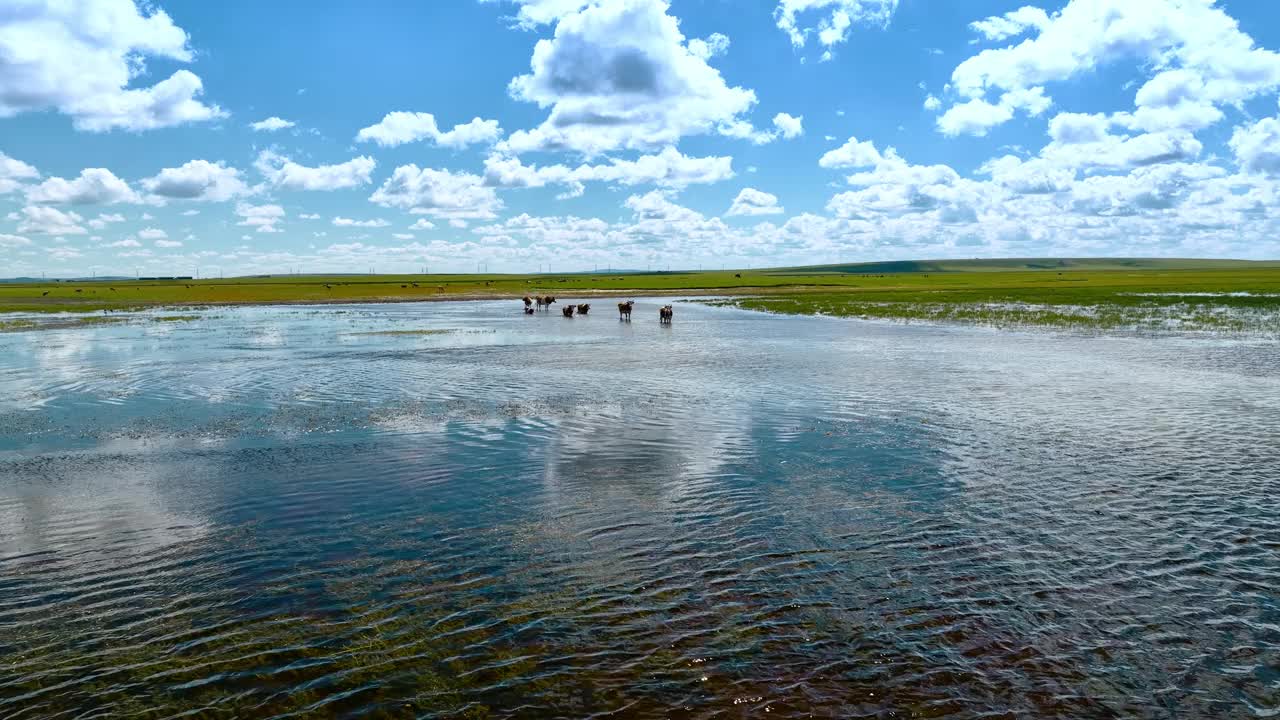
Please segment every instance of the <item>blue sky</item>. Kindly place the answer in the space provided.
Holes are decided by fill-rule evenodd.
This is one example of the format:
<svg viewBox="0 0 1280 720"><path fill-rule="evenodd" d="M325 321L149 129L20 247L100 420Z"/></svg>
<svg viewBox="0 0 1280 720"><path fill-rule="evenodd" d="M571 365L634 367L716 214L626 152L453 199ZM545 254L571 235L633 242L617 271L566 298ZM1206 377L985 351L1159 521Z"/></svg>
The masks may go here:
<svg viewBox="0 0 1280 720"><path fill-rule="evenodd" d="M1112 255L1272 258L1280 256L1280 53L1280 5L1262 0L1072 0L1046 3L922 0L458 0L426 3L65 1L11 0L0 13L0 275L150 274L386 271L507 271L770 265L904 258Z"/></svg>

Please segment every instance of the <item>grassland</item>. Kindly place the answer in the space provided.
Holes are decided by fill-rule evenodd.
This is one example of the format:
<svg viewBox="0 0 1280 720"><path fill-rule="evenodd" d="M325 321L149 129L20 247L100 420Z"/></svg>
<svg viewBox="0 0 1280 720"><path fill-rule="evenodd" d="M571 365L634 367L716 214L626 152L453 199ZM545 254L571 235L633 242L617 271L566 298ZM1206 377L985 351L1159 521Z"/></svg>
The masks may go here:
<svg viewBox="0 0 1280 720"><path fill-rule="evenodd" d="M714 302L773 312L853 317L1017 325L1113 327L1149 326L1239 330L1275 329L1280 313L1280 262L1155 259L1006 259L867 263L793 268L666 273L527 275L280 276L182 281L97 281L0 284L0 312L78 312L246 304L387 302L503 298L545 293L568 297L648 295L722 296Z"/></svg>

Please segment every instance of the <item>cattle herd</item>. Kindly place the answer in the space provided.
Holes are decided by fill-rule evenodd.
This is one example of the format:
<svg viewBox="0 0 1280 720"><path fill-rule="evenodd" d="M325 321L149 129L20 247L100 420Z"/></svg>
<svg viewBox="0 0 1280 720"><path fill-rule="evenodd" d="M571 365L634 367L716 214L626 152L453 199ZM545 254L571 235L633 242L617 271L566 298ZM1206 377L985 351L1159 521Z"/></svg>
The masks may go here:
<svg viewBox="0 0 1280 720"><path fill-rule="evenodd" d="M538 310L549 311L551 305L557 302L554 296L539 296L530 297L526 295L523 299L524 307L523 312L527 315L533 315ZM562 313L564 317L571 318L575 315L588 315L591 305L584 303L575 305L569 304L562 307ZM630 322L634 301L618 302L619 319ZM666 305L659 309L659 318L660 324L671 325L674 313L672 305Z"/></svg>

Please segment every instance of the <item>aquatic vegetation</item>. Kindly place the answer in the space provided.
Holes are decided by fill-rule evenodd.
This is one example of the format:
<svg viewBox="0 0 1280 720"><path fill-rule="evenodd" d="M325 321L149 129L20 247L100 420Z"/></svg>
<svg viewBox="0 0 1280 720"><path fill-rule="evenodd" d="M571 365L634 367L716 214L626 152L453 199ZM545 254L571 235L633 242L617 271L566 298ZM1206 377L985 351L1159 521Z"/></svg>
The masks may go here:
<svg viewBox="0 0 1280 720"><path fill-rule="evenodd" d="M1043 327L1083 330L1118 330L1140 332L1205 332L1251 334L1280 334L1280 296L1269 302L1256 302L1258 295L1180 295L1160 296L1170 302L1118 302L1111 298L1094 300L1088 304L1013 301L997 302L952 301L944 302L907 299L896 301L870 301L858 296L809 294L794 296L779 295L713 300L707 304L779 313L916 322L956 323L1009 329ZM1241 298L1249 298L1251 302L1232 302Z"/></svg>
<svg viewBox="0 0 1280 720"><path fill-rule="evenodd" d="M410 329L406 330L388 330L368 331L344 333L345 335L358 336L420 336L441 335L457 333L457 329Z"/></svg>

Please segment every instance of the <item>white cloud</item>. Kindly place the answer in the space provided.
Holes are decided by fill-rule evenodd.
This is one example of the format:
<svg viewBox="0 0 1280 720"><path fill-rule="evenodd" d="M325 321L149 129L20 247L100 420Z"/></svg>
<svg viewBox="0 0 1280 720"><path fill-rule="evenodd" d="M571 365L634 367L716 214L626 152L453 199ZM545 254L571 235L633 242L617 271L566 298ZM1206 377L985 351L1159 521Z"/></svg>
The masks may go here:
<svg viewBox="0 0 1280 720"><path fill-rule="evenodd" d="M1280 175L1280 120L1270 116L1250 125L1243 125L1235 129L1228 144L1240 164L1240 168L1248 172L1272 175Z"/></svg>
<svg viewBox="0 0 1280 720"><path fill-rule="evenodd" d="M24 112L54 109L71 117L77 128L96 132L114 129L144 130L224 117L225 112L197 100L203 90L200 78L184 68L149 87L128 87L145 72L145 59L152 56L166 61L189 62L194 58L187 44L187 35L161 9L144 16L132 0L97 0L92 3L23 3L12 11L0 14L0 53L10 71L0 73L0 118Z"/></svg>
<svg viewBox="0 0 1280 720"><path fill-rule="evenodd" d="M182 247L183 245L182 241L159 239L153 243L155 247L162 248L173 248Z"/></svg>
<svg viewBox="0 0 1280 720"><path fill-rule="evenodd" d="M390 226L390 223L382 219L362 220L364 221L338 216L333 218L332 224L336 226L347 227L378 228Z"/></svg>
<svg viewBox="0 0 1280 720"><path fill-rule="evenodd" d="M787 33L794 47L801 48L805 46L809 35L816 34L821 44L829 48L834 45L846 41L851 27L855 24L887 25L897 7L898 0L779 0L774 13L777 27ZM814 15L818 16L816 25L812 23ZM807 17L811 22L805 23Z"/></svg>
<svg viewBox="0 0 1280 720"><path fill-rule="evenodd" d="M362 142L373 142L386 148L423 140L428 140L443 147L462 148L472 144L491 144L501 138L502 130L497 121L475 118L468 123L456 125L448 132L441 132L433 114L426 113L395 111L387 114L378 124L361 129L355 139Z"/></svg>
<svg viewBox="0 0 1280 720"><path fill-rule="evenodd" d="M75 212L68 211L64 212L48 206L25 206L18 217L17 233L35 233L53 235L76 235L87 234L87 230L79 225L84 219Z"/></svg>
<svg viewBox="0 0 1280 720"><path fill-rule="evenodd" d="M753 216L777 214L781 214L785 212L783 207L779 206L775 195L751 188L743 188L735 198L726 214L730 216Z"/></svg>
<svg viewBox="0 0 1280 720"><path fill-rule="evenodd" d="M109 224L123 222L125 221L125 217L120 214L104 214L100 213L97 217L88 221L87 224L92 228L96 230L100 230L104 228Z"/></svg>
<svg viewBox="0 0 1280 720"><path fill-rule="evenodd" d="M15 235L0 233L0 248L11 248L27 246L31 245L31 241L27 238Z"/></svg>
<svg viewBox="0 0 1280 720"><path fill-rule="evenodd" d="M35 203L102 204L113 204L123 202L138 202L140 197L122 180L105 168L89 168L82 170L77 178L70 180L54 176L35 186L30 186L26 191L27 201Z"/></svg>
<svg viewBox="0 0 1280 720"><path fill-rule="evenodd" d="M415 235L408 233L393 233L392 235L395 239L406 240L410 240L414 239Z"/></svg>
<svg viewBox="0 0 1280 720"><path fill-rule="evenodd" d="M923 104L924 109L928 111L937 111L941 106L941 102L938 98L931 94L929 94L926 98Z"/></svg>
<svg viewBox="0 0 1280 720"><path fill-rule="evenodd" d="M222 161L214 163L204 160L192 160L176 168L164 168L156 175L141 182L142 186L151 194L161 198L221 202L251 194L252 190L243 180L240 170L226 166Z"/></svg>
<svg viewBox="0 0 1280 720"><path fill-rule="evenodd" d="M856 137L850 137L848 141L839 148L825 153L819 160L819 166L825 168L842 168L865 167L874 165L881 160L881 156L871 141L858 141Z"/></svg>
<svg viewBox="0 0 1280 720"><path fill-rule="evenodd" d="M730 46L730 40L726 35L719 33L713 33L706 38L698 38L690 39L687 44L690 54L705 61L718 56L726 54Z"/></svg>
<svg viewBox="0 0 1280 720"><path fill-rule="evenodd" d="M163 229L151 228L150 227L142 230L137 233L138 237L144 240L153 240L164 239L168 237L167 233Z"/></svg>
<svg viewBox="0 0 1280 720"><path fill-rule="evenodd" d="M1195 130L1219 120L1218 104L1235 104L1280 87L1280 54L1257 47L1239 25L1211 0L1131 0L1119 4L1108 0L1071 0L1060 11L1046 17L1029 8L975 23L975 28L995 39L1031 31L1035 36L1008 47L987 49L963 61L952 73L951 87L971 105L948 127L989 127L1012 116L1012 110L1034 107L1000 102L1001 112L971 104L995 92L1024 92L1098 71L1100 67L1123 60L1132 60L1155 75L1136 92L1136 111L1123 119L1135 130Z"/></svg>
<svg viewBox="0 0 1280 720"><path fill-rule="evenodd" d="M612 159L608 164L583 164L573 168L563 165L536 166L523 164L518 158L492 155L485 161L485 179L487 184L499 187L541 187L548 184L562 184L568 186L571 197L583 193L583 184L589 182L604 182L625 185L649 184L677 188L693 184L704 184L718 182L733 177L732 158L720 156L697 158L685 156L671 146L656 154L641 156L633 160Z"/></svg>
<svg viewBox="0 0 1280 720"><path fill-rule="evenodd" d="M777 131L783 138L790 139L803 135L803 116L794 117L786 113L778 113L773 119L773 123Z"/></svg>
<svg viewBox="0 0 1280 720"><path fill-rule="evenodd" d="M0 151L0 194L10 193L22 187L22 181L38 179L40 174L35 167L24 162L10 157Z"/></svg>
<svg viewBox="0 0 1280 720"><path fill-rule="evenodd" d="M315 213L309 214L306 213L298 215L299 219L312 220L317 220L322 219L320 215Z"/></svg>
<svg viewBox="0 0 1280 720"><path fill-rule="evenodd" d="M420 218L409 227L410 230L430 230L435 228L435 224L424 218Z"/></svg>
<svg viewBox="0 0 1280 720"><path fill-rule="evenodd" d="M1051 101L1045 96L1041 87L1013 90L1003 94L996 105L979 98L975 98L967 102L954 105L937 119L937 126L944 135L953 136L964 134L979 136L985 136L990 128L1008 121L1012 118L1016 110L1021 109L1033 116L1041 115L1051 105Z"/></svg>
<svg viewBox="0 0 1280 720"><path fill-rule="evenodd" d="M263 150L253 164L273 185L289 190L328 191L361 186L369 183L376 164L375 160L367 156L360 156L344 163L311 167L301 165L270 150Z"/></svg>
<svg viewBox="0 0 1280 720"><path fill-rule="evenodd" d="M118 240L112 243L107 243L107 247L132 248L142 247L142 244L133 238L129 237L122 240Z"/></svg>
<svg viewBox="0 0 1280 720"><path fill-rule="evenodd" d="M200 211L193 209L189 209L181 213L182 216L195 216L200 214Z"/></svg>
<svg viewBox="0 0 1280 720"><path fill-rule="evenodd" d="M258 233L267 233L282 232L276 225L285 217L285 212L281 206L275 204L253 205L242 202L237 205L235 213L243 219L236 224L240 226L254 227Z"/></svg>
<svg viewBox="0 0 1280 720"><path fill-rule="evenodd" d="M398 166L391 175L370 197L371 201L382 206L409 210L415 213L446 219L492 219L503 206L493 187L486 185L482 177L466 173L454 173L448 170L420 169L415 165Z"/></svg>
<svg viewBox="0 0 1280 720"><path fill-rule="evenodd" d="M295 122L273 116L263 120L251 123L250 126L254 131L263 132L272 132L284 129L292 128L296 126Z"/></svg>
<svg viewBox="0 0 1280 720"><path fill-rule="evenodd" d="M557 9L554 37L537 41L531 62L531 73L513 78L509 87L511 97L551 109L548 117L538 128L517 131L498 147L503 151L517 153L538 150L574 150L590 156L622 148L641 149L671 145L684 136L710 133L735 122L757 102L753 91L727 85L717 70L708 65L703 44L692 52L664 0L620 0L586 6L572 11Z"/></svg>
<svg viewBox="0 0 1280 720"><path fill-rule="evenodd" d="M1032 28L1042 29L1049 24L1049 17L1043 9L1031 6L1026 6L999 16L993 16L970 24L970 28L982 35L988 40L997 41L1022 34Z"/></svg>

